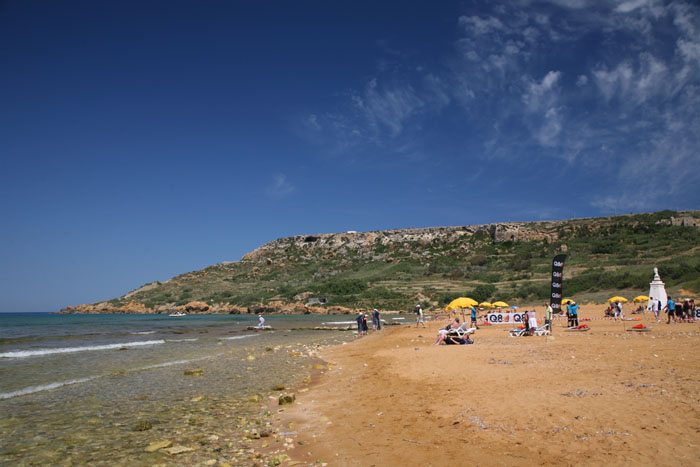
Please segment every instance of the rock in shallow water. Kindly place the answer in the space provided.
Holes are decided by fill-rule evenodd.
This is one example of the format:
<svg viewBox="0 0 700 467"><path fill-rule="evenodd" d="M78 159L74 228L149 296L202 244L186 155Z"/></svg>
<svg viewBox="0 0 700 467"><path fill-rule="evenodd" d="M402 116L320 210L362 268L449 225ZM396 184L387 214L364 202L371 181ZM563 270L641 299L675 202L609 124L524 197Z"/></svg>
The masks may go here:
<svg viewBox="0 0 700 467"><path fill-rule="evenodd" d="M172 442L168 440L163 440L165 441L159 441L150 443L145 449L146 452L152 452L172 446Z"/></svg>
<svg viewBox="0 0 700 467"><path fill-rule="evenodd" d="M184 371L184 375L189 376L203 376L203 370L201 369L187 369L185 370Z"/></svg>
<svg viewBox="0 0 700 467"><path fill-rule="evenodd" d="M164 449L164 453L165 452L170 455L174 455L195 451L193 450L195 449L184 446L178 445L179 446L175 446L168 448Z"/></svg>

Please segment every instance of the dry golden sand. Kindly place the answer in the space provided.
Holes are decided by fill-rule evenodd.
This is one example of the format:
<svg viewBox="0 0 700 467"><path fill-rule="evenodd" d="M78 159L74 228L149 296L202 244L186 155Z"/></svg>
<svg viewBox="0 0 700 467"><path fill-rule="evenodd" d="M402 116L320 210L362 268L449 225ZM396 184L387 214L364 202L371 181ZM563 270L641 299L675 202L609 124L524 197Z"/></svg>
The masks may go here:
<svg viewBox="0 0 700 467"><path fill-rule="evenodd" d="M505 325L483 327L476 333L474 346L431 346L442 322L428 323L427 329L404 326L387 329L321 352L329 367L308 391L297 394L297 404L281 413L282 430L298 430L294 449L289 452L294 462L312 463L319 460L332 466L453 465L613 464L700 465L700 324L658 325L649 315L641 322L652 327L652 332L636 333L624 331L637 323L594 319L588 323L592 330L580 333L564 332L564 320L556 321L553 339L542 337L510 338ZM602 305L583 306L581 318L601 318Z"/></svg>

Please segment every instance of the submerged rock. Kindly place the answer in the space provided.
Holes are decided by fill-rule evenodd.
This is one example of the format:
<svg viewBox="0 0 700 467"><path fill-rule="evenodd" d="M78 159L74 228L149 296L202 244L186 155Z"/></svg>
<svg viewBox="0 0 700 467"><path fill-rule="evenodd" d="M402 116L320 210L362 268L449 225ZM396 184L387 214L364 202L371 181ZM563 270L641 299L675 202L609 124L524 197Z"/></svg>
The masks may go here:
<svg viewBox="0 0 700 467"><path fill-rule="evenodd" d="M203 370L201 369L187 369L185 370L184 371L184 375L189 376L203 376Z"/></svg>
<svg viewBox="0 0 700 467"><path fill-rule="evenodd" d="M145 449L146 452L153 452L172 446L172 442L168 440L165 440L161 441L151 442Z"/></svg>
<svg viewBox="0 0 700 467"><path fill-rule="evenodd" d="M134 430L137 431L146 431L151 429L153 424L149 421L140 421L135 425Z"/></svg>
<svg viewBox="0 0 700 467"><path fill-rule="evenodd" d="M178 445L179 446L175 446L164 449L163 451L170 455L175 455L194 451L194 449L189 447Z"/></svg>

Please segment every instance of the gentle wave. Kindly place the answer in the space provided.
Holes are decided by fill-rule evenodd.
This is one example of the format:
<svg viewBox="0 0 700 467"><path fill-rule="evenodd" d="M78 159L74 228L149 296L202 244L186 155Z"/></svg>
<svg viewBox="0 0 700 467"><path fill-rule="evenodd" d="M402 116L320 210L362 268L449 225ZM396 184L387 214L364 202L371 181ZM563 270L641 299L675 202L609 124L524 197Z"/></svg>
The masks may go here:
<svg viewBox="0 0 700 467"><path fill-rule="evenodd" d="M56 389L57 388L68 385L82 383L98 378L98 376L94 376L90 377L72 380L60 382L51 383L46 385L34 386L25 388L15 391L7 393L0 393L0 399L8 399L13 397L25 395L46 390Z"/></svg>
<svg viewBox="0 0 700 467"><path fill-rule="evenodd" d="M0 358L22 358L47 355L53 354L68 353L87 351L103 350L118 349L124 347L130 347L152 345L164 344L165 340L154 340L150 341L131 342L93 346L77 347L55 348L50 348L31 350L13 351L0 353Z"/></svg>
<svg viewBox="0 0 700 467"><path fill-rule="evenodd" d="M321 324L326 325L339 325L343 324L347 325L348 324L357 324L357 322L355 321L334 321L332 322L324 322Z"/></svg>
<svg viewBox="0 0 700 467"><path fill-rule="evenodd" d="M223 340L232 340L258 336L258 334L251 334L253 335L234 336L230 337L225 337L219 339Z"/></svg>
<svg viewBox="0 0 700 467"><path fill-rule="evenodd" d="M104 376L103 374L89 377L60 382L50 383L50 384L28 387L16 391L5 393L0 393L0 400L34 393L42 391L55 389L63 386L87 382ZM130 372L135 371L142 371L147 370L194 362L217 357L223 354L220 353L215 355L192 359L184 360L180 360L167 362L126 370Z"/></svg>
<svg viewBox="0 0 700 467"><path fill-rule="evenodd" d="M187 338L183 339L166 339L166 342L194 342L198 340L198 338Z"/></svg>
<svg viewBox="0 0 700 467"><path fill-rule="evenodd" d="M140 332L133 332L129 334L136 335L144 335L153 334L157 332L155 331L144 331Z"/></svg>

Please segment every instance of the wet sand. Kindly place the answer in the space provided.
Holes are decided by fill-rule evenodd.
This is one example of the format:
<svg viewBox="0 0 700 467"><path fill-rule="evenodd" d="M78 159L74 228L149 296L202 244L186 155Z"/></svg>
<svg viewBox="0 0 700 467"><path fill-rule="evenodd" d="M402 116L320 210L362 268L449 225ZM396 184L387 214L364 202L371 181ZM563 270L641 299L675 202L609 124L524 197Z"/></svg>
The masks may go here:
<svg viewBox="0 0 700 467"><path fill-rule="evenodd" d="M474 464L478 465L593 464L630 465L634 464L697 465L700 461L700 324L657 325L648 312L642 322L653 329L643 334L625 331L640 322L601 320L603 305L582 306L580 318L592 318L589 332L564 332L565 319L555 320L554 337L508 337L508 324L483 327L475 334L476 344L465 346L431 346L442 322L427 323L427 329L404 326L391 328L319 352L328 365L314 384L298 393L296 403L275 416L280 432L292 432L292 437L273 446L292 457L287 463L372 466ZM537 318L541 322L543 311L541 306Z"/></svg>

